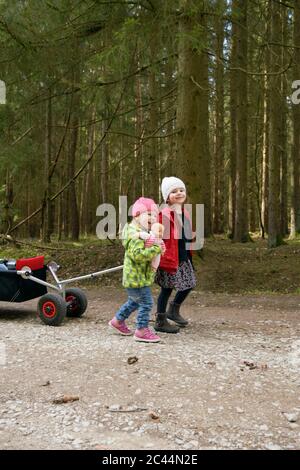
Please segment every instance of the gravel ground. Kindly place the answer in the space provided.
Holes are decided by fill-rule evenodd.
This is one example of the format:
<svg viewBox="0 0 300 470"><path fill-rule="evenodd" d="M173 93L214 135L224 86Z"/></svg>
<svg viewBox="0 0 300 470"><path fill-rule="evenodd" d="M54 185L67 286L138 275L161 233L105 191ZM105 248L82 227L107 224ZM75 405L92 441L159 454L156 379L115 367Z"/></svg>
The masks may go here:
<svg viewBox="0 0 300 470"><path fill-rule="evenodd" d="M112 286L88 291L89 309L82 319L68 319L60 328L48 327L40 323L35 314L36 300L20 305L0 304L0 449L300 449L300 297L295 295L244 296L193 292L185 306L184 312L191 324L177 335L161 335L163 341L159 344L135 343L131 337L121 337L108 330L107 322L125 297L124 292ZM78 397L79 400L63 404L56 404L52 401L64 395ZM129 365L128 358L136 358Z"/></svg>

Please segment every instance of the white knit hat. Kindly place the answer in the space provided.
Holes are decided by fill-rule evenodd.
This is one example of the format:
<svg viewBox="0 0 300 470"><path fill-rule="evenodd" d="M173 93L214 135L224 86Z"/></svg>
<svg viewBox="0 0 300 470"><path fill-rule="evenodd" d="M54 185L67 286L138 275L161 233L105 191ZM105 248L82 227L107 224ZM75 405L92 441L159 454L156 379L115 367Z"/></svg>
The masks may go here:
<svg viewBox="0 0 300 470"><path fill-rule="evenodd" d="M166 202L170 193L175 189L178 188L182 188L186 191L186 186L182 180L176 177L170 176L172 177L164 177L161 184L161 190L164 201Z"/></svg>

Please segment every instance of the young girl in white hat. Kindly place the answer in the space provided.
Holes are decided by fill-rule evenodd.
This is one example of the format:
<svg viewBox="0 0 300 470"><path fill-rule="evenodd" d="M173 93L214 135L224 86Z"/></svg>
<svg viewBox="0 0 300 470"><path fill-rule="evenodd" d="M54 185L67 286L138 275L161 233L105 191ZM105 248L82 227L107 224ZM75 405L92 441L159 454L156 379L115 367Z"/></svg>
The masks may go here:
<svg viewBox="0 0 300 470"><path fill-rule="evenodd" d="M164 225L164 240L166 251L161 257L160 264L156 276L156 282L162 287L158 298L155 330L168 333L177 333L179 328L187 325L188 321L181 316L180 311L180 307L188 295L196 284L196 279L192 261L190 246L193 236L191 222L188 212L184 208L184 204L186 200L186 188L184 182L176 177L165 177L162 182L161 187L163 197L167 205L159 214L159 222ZM173 300L170 303L167 311L167 304L173 290L177 291ZM177 326L168 322L168 319L176 323Z"/></svg>

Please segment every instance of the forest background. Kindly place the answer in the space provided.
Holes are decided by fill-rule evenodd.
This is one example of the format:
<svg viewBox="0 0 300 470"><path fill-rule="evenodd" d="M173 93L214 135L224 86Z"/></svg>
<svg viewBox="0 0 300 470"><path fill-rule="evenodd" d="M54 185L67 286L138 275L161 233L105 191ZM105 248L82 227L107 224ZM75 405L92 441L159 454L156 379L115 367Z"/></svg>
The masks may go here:
<svg viewBox="0 0 300 470"><path fill-rule="evenodd" d="M207 240L229 240L246 243L255 240L256 247L273 248L286 244L295 251L300 230L300 107L298 103L300 72L300 2L296 0L197 0L135 0L131 1L73 0L0 0L0 78L6 86L6 104L0 104L0 235L3 243L12 238L27 242L35 240L56 248L64 243L92 240L93 246L99 220L95 211L102 202L118 205L120 195L128 197L129 205L142 194L161 202L160 181L165 176L175 175L187 182L188 202L205 204L205 235Z"/></svg>

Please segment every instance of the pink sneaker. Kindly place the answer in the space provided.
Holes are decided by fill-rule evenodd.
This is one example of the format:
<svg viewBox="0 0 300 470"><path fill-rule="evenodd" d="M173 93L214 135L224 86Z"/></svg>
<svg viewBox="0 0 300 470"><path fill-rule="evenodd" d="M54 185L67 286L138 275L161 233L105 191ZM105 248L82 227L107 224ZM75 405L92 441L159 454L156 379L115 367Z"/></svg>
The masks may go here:
<svg viewBox="0 0 300 470"><path fill-rule="evenodd" d="M134 338L135 340L140 342L144 342L155 343L160 342L160 337L158 336L152 331L148 328L143 328L145 329L139 330L138 329L135 331Z"/></svg>
<svg viewBox="0 0 300 470"><path fill-rule="evenodd" d="M119 321L119 323L117 323L117 321L115 317L109 322L109 326L120 334L125 336L129 336L133 334L133 331L128 328L125 322L126 321Z"/></svg>

